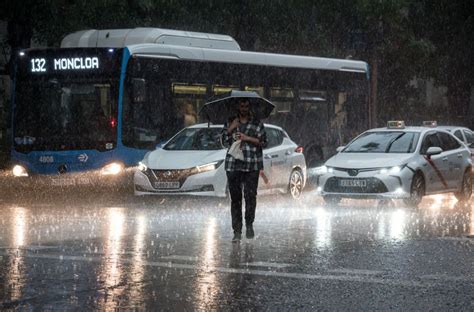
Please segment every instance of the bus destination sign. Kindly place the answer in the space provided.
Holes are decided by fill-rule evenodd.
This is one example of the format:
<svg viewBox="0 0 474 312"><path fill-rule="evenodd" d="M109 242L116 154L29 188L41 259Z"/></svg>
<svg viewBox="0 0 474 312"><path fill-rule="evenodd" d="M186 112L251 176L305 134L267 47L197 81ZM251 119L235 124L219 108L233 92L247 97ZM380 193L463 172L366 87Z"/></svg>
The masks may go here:
<svg viewBox="0 0 474 312"><path fill-rule="evenodd" d="M44 73L50 70L55 72L62 71L73 71L84 70L99 69L99 57L83 57L53 58L49 59L40 57L38 58L33 58L30 60L31 64L30 71L33 73Z"/></svg>

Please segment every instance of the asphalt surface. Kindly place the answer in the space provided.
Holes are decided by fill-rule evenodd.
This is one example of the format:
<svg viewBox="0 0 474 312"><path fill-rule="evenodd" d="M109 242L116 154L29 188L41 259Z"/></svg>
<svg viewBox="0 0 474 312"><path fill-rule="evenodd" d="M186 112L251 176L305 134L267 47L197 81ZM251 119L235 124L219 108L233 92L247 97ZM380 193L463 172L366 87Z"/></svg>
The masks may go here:
<svg viewBox="0 0 474 312"><path fill-rule="evenodd" d="M305 310L399 310L472 311L474 306L474 207L472 203L460 204L450 195L426 197L419 209L408 208L395 201L381 207L377 201L343 200L338 207L327 207L315 194L308 192L298 201L282 196L264 196L258 198L254 239L244 239L239 243L231 242L232 237L229 202L225 199L174 197L136 198L127 193L70 192L66 193L23 193L0 197L0 310L139 310L223 310L227 311L258 310L282 311Z"/></svg>

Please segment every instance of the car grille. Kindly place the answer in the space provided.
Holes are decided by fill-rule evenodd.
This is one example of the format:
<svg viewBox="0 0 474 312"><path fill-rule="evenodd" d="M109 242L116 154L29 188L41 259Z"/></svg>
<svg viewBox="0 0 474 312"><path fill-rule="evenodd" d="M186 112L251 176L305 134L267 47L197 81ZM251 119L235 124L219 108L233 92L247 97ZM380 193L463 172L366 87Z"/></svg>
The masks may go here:
<svg viewBox="0 0 474 312"><path fill-rule="evenodd" d="M330 177L326 182L324 188L324 192L347 193L383 193L388 192L388 190L384 183L380 180L376 178L353 179L334 177ZM341 186L341 180L365 180L366 184L364 187L360 186Z"/></svg>
<svg viewBox="0 0 474 312"><path fill-rule="evenodd" d="M195 174L189 169L185 169L163 170L159 170L149 169L149 171L147 175L149 179L153 186L154 181L155 182L169 182L178 181L180 186L183 185L183 184L190 175Z"/></svg>
<svg viewBox="0 0 474 312"><path fill-rule="evenodd" d="M383 168L366 168L358 169L348 168L344 168L334 167L333 169L338 171L345 172L349 175L352 176L356 176L360 173L365 172L377 171Z"/></svg>

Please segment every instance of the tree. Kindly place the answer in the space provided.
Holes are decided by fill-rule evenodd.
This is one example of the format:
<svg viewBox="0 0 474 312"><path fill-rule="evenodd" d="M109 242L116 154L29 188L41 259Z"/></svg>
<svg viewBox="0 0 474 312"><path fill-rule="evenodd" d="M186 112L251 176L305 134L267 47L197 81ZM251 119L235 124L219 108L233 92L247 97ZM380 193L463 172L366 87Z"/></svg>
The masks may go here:
<svg viewBox="0 0 474 312"><path fill-rule="evenodd" d="M474 48L474 1L450 1L446 0L430 1L424 0L413 8L413 20L417 21L416 28L419 35L427 38L435 47L429 57L429 63L425 70L427 76L433 77L437 85L443 85L447 87L447 96L450 108L448 110L448 122L473 122L472 117L468 118L471 91L474 81L474 59L472 55Z"/></svg>

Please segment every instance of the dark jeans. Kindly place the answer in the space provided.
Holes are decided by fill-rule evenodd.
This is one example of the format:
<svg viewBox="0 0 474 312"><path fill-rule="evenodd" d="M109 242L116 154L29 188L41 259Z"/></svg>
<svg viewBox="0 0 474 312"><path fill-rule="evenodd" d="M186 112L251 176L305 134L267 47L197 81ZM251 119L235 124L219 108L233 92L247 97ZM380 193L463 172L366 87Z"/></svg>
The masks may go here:
<svg viewBox="0 0 474 312"><path fill-rule="evenodd" d="M242 189L243 187L245 202L245 221L247 226L251 226L253 223L255 218L256 200L257 191L259 176L259 171L241 172L243 171L227 171L228 184L231 200L232 227L235 233L241 233L242 229Z"/></svg>

